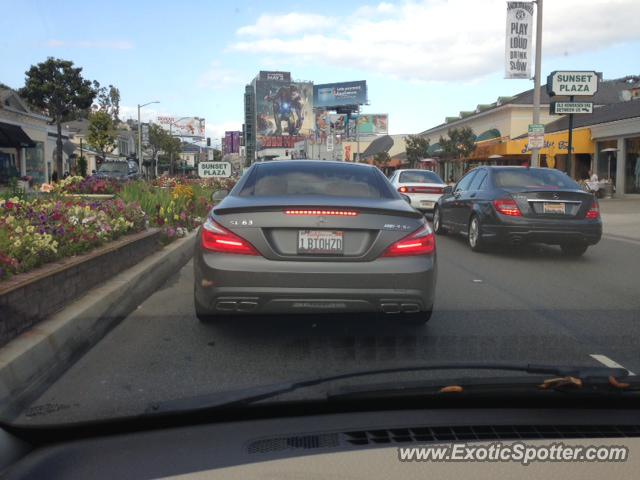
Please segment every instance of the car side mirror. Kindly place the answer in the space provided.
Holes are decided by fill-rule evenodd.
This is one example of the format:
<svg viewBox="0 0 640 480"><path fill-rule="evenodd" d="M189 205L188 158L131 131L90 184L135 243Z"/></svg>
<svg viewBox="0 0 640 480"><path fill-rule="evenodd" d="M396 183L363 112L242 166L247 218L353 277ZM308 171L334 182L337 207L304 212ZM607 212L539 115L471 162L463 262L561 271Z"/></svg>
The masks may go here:
<svg viewBox="0 0 640 480"><path fill-rule="evenodd" d="M212 195L212 202L217 203L224 199L229 193L229 191L225 189L220 189L222 190L216 190Z"/></svg>
<svg viewBox="0 0 640 480"><path fill-rule="evenodd" d="M445 194L451 194L453 191L453 187L450 185L448 185L444 187L443 192Z"/></svg>
<svg viewBox="0 0 640 480"><path fill-rule="evenodd" d="M404 200L409 204L411 204L411 198L409 196L404 194L400 194L403 199Z"/></svg>

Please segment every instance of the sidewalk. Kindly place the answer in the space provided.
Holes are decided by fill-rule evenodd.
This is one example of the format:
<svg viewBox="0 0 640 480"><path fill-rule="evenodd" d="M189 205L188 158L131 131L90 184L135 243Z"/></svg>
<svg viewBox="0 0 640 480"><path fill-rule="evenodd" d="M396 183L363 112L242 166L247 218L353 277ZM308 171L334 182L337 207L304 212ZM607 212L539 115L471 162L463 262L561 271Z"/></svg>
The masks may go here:
<svg viewBox="0 0 640 480"><path fill-rule="evenodd" d="M623 197L615 197L611 199L600 199L599 203L603 224L604 234L613 237L621 237L640 241L640 195L628 195Z"/></svg>

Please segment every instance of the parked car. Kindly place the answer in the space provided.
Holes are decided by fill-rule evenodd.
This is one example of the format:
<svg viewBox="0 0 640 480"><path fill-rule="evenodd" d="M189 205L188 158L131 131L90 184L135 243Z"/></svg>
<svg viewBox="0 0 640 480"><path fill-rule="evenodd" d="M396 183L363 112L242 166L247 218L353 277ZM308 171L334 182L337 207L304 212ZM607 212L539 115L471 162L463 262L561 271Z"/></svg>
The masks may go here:
<svg viewBox="0 0 640 480"><path fill-rule="evenodd" d="M432 212L437 201L443 193L446 185L444 181L434 172L428 170L412 169L402 169L394 172L394 174L390 177L390 181L396 190L401 193L408 196L411 200L411 205L418 210L425 212Z"/></svg>
<svg viewBox="0 0 640 480"><path fill-rule="evenodd" d="M601 239L602 227L597 200L593 195L583 191L577 183L566 174L555 169L519 167L479 167L469 172L453 187L447 187L446 192L437 202L433 219L434 230L438 235L448 232L464 234L472 251L481 251L490 243L500 242L516 245L532 242L559 245L565 255L580 256L587 250L588 246L597 244Z"/></svg>
<svg viewBox="0 0 640 480"><path fill-rule="evenodd" d="M368 165L332 161L294 160L254 163L225 198L213 208L199 233L194 262L195 283L194 294L196 314L201 321L216 321L232 315L261 314L351 312L383 312L410 323L424 323L431 317L436 279L436 253L433 233L426 219L406 202L377 168Z"/></svg>
<svg viewBox="0 0 640 480"><path fill-rule="evenodd" d="M140 175L138 165L135 161L106 161L101 164L94 176L101 178L108 178L122 181L131 180L136 180L140 178Z"/></svg>

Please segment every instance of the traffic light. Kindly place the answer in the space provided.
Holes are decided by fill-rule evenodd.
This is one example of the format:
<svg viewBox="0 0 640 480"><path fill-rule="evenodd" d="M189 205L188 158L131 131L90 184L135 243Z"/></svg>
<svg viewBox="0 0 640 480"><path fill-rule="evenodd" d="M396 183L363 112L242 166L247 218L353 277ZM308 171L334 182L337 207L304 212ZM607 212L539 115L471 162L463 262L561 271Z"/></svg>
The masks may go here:
<svg viewBox="0 0 640 480"><path fill-rule="evenodd" d="M210 147L211 145L211 138L209 137L207 137L206 141L207 147Z"/></svg>

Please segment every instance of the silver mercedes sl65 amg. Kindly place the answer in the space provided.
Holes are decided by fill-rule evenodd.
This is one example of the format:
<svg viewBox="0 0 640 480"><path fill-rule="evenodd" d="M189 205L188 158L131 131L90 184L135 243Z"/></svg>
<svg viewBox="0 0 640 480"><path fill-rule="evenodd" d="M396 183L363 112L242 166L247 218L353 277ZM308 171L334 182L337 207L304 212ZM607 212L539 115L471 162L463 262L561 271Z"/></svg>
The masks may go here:
<svg viewBox="0 0 640 480"><path fill-rule="evenodd" d="M377 167L358 163L311 160L257 162L248 169L233 189L213 208L199 232L194 259L194 298L197 317L203 321L217 321L235 316L267 314L325 314L351 312L381 312L394 319L411 323L426 323L432 314L437 270L435 237L424 216L412 208Z"/></svg>

